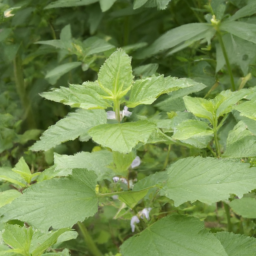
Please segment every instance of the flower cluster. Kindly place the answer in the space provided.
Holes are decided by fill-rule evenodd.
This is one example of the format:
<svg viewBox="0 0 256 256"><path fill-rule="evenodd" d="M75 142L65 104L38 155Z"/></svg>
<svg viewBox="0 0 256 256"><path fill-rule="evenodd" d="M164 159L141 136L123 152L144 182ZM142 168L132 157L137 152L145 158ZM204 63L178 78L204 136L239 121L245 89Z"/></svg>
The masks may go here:
<svg viewBox="0 0 256 256"><path fill-rule="evenodd" d="M141 218L145 218L144 217L148 220L150 219L149 214L152 208L144 208L143 210L138 213L138 216L136 215L132 217L130 223L132 231L133 233L135 230L135 224L140 222L139 217Z"/></svg>

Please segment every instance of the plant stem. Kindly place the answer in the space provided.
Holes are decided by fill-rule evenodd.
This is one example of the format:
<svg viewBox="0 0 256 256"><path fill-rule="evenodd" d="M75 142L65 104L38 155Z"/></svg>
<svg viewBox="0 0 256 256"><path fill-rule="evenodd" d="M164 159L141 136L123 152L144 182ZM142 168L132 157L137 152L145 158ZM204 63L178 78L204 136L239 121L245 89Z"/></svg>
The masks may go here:
<svg viewBox="0 0 256 256"><path fill-rule="evenodd" d="M77 223L80 230L84 237L85 242L91 252L94 256L103 256L102 254L97 247L94 242L85 226L82 222L78 221Z"/></svg>
<svg viewBox="0 0 256 256"><path fill-rule="evenodd" d="M220 152L220 146L219 144L217 132L218 132L218 125L217 118L215 117L213 126L214 134L215 145L216 149L217 156L219 159L221 155Z"/></svg>
<svg viewBox="0 0 256 256"><path fill-rule="evenodd" d="M164 163L163 170L167 167L169 159L170 152L171 148L171 144L169 144L166 158Z"/></svg>
<svg viewBox="0 0 256 256"><path fill-rule="evenodd" d="M236 91L234 79L231 67L229 61L226 50L225 46L223 42L222 37L220 33L221 32L217 32L219 41L221 46L222 50L226 63L228 71L230 77L231 87L232 91Z"/></svg>
<svg viewBox="0 0 256 256"><path fill-rule="evenodd" d="M228 227L228 232L231 232L232 231L232 227L230 219L230 209L229 205L228 205L225 203L223 203L227 219Z"/></svg>
<svg viewBox="0 0 256 256"><path fill-rule="evenodd" d="M120 101L116 99L114 102L114 109L117 121L120 122Z"/></svg>

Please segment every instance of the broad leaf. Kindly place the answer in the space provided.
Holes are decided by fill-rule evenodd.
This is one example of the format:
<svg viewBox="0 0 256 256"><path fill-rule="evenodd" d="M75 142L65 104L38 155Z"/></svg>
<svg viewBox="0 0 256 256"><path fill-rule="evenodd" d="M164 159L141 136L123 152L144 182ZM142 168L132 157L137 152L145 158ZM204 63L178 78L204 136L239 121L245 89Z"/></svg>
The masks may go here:
<svg viewBox="0 0 256 256"><path fill-rule="evenodd" d="M155 63L151 63L151 64L144 65L137 67L133 69L133 72L135 76L144 77L146 77L151 76L155 74L157 70L159 65Z"/></svg>
<svg viewBox="0 0 256 256"><path fill-rule="evenodd" d="M131 191L125 192L118 194L118 196L119 200L123 202L130 208L134 208L140 200L144 198L147 194L148 193L148 189L143 189L145 190L137 191Z"/></svg>
<svg viewBox="0 0 256 256"><path fill-rule="evenodd" d="M133 9L137 9L144 5L148 0L134 0Z"/></svg>
<svg viewBox="0 0 256 256"><path fill-rule="evenodd" d="M0 168L0 180L8 181L9 182L19 186L20 187L26 187L27 185L26 181L18 174L14 172L10 169L7 167L4 167Z"/></svg>
<svg viewBox="0 0 256 256"><path fill-rule="evenodd" d="M21 194L21 193L16 190L12 189L13 190L7 190L3 192L0 192L0 207L1 207L12 202L12 201L22 195Z"/></svg>
<svg viewBox="0 0 256 256"><path fill-rule="evenodd" d="M100 5L102 12L104 12L110 9L112 6L117 0L111 0L105 1L107 0L100 0Z"/></svg>
<svg viewBox="0 0 256 256"><path fill-rule="evenodd" d="M45 7L44 9L58 8L67 7L73 7L78 6L89 5L99 1L100 0L58 0L53 2L52 2Z"/></svg>
<svg viewBox="0 0 256 256"><path fill-rule="evenodd" d="M234 15L229 18L229 20L233 21L244 17L250 16L256 13L256 3L253 1L251 1L251 2L242 8L237 11Z"/></svg>
<svg viewBox="0 0 256 256"><path fill-rule="evenodd" d="M133 79L131 63L131 58L122 50L118 50L112 54L105 62L102 66L98 74L98 81L103 90L104 90L111 96L115 98L119 98L123 97L132 85Z"/></svg>
<svg viewBox="0 0 256 256"><path fill-rule="evenodd" d="M246 193L256 188L256 168L252 167L248 164L220 159L196 157L191 157L179 160L168 168L168 180L162 189L161 193L169 198L174 200L176 206L189 201L193 202L198 200L204 203L211 204L223 200L227 200L231 194L235 194L241 197Z"/></svg>
<svg viewBox="0 0 256 256"><path fill-rule="evenodd" d="M247 23L243 22L231 21L228 21L221 23L220 28L223 31L227 32L236 36L240 38L251 42L256 44L256 25L254 24Z"/></svg>
<svg viewBox="0 0 256 256"><path fill-rule="evenodd" d="M111 106L108 101L103 99L101 95L104 95L104 91L101 90L99 84L96 82L87 82L82 85L72 85L71 84L69 88L63 87L58 88L60 89L55 89L49 92L45 92L41 94L40 95L45 98L56 102L60 102L66 105L77 108L90 109L104 109Z"/></svg>
<svg viewBox="0 0 256 256"><path fill-rule="evenodd" d="M11 203L1 208L1 216L2 214L1 222L5 222L12 219L17 219L26 222L34 227L45 231L52 227L56 229L66 227L71 227L78 221L82 221L86 218L95 214L98 208L98 200L95 192L96 180L97 177L94 173L79 169L80 170L73 170L73 175L66 178L56 178L49 180L43 181L30 187L30 188L25 191L23 195L16 199Z"/></svg>
<svg viewBox="0 0 256 256"><path fill-rule="evenodd" d="M193 256L228 256L217 238L206 230L202 222L195 218L178 215L174 215L172 216L168 216L159 220L147 228L138 235L132 237L125 241L121 247L121 254L127 256L137 256L146 255L150 256L161 255L176 256L180 255Z"/></svg>
<svg viewBox="0 0 256 256"><path fill-rule="evenodd" d="M30 181L31 183L32 175L28 166L23 157L22 157L12 170L18 174L21 175L21 176L29 185Z"/></svg>
<svg viewBox="0 0 256 256"><path fill-rule="evenodd" d="M122 153L113 151L113 163L110 165L109 166L115 173L119 174L124 173L128 171L128 169L132 163L135 158L135 156L134 152L131 152L127 154Z"/></svg>
<svg viewBox="0 0 256 256"><path fill-rule="evenodd" d="M241 115L247 117L251 119L256 120L256 110L255 112L256 106L256 101L247 101L234 107L235 110L239 111Z"/></svg>
<svg viewBox="0 0 256 256"><path fill-rule="evenodd" d="M230 204L230 206L235 213L245 218L251 218L255 219L256 217L256 200L255 198L243 197L245 198L237 199L233 200Z"/></svg>
<svg viewBox="0 0 256 256"><path fill-rule="evenodd" d="M148 138L155 128L155 125L147 121L137 121L139 122L124 123L112 124L108 124L100 125L89 130L89 134L94 141L102 145L102 146L111 148L113 151L117 151L123 153L127 153L131 152L134 147L140 142L146 143Z"/></svg>
<svg viewBox="0 0 256 256"><path fill-rule="evenodd" d="M225 232L219 232L215 234L216 238L220 241L226 252L228 256L255 256L256 240L254 237L249 237L244 235Z"/></svg>
<svg viewBox="0 0 256 256"><path fill-rule="evenodd" d="M58 122L43 133L44 134L40 137L40 141L37 141L31 148L31 150L36 151L43 150L45 151L50 149L61 143L69 140L73 140L79 137L79 136L83 136L88 135L87 133L89 129L100 124L103 124L107 122L106 113L102 110L78 110L74 113L71 113L66 117Z"/></svg>
<svg viewBox="0 0 256 256"><path fill-rule="evenodd" d="M173 29L167 32L156 40L153 44L140 52L137 57L139 58L143 58L151 56L160 52L174 47L188 40L197 35L202 33L206 33L210 30L213 30L213 28L210 24L202 23L192 23L190 24L183 25L181 26Z"/></svg>
<svg viewBox="0 0 256 256"><path fill-rule="evenodd" d="M156 99L156 98L162 94L177 90L183 88L190 87L196 84L198 84L197 83L190 79L180 79L172 77L168 77L164 78L163 76L160 76L156 77L146 78L144 79L135 81L130 92L129 102L128 100L127 105L129 107L136 107L137 105L144 104L152 104Z"/></svg>
<svg viewBox="0 0 256 256"><path fill-rule="evenodd" d="M98 180L108 179L112 178L114 174L111 169L108 168L108 165L113 162L113 157L111 152L107 151L99 151L95 152L91 152L93 153L85 152L80 152L73 156L63 155L54 154L55 171L58 172L58 175L65 175L69 173L74 169L87 169L91 171L94 171L98 177Z"/></svg>

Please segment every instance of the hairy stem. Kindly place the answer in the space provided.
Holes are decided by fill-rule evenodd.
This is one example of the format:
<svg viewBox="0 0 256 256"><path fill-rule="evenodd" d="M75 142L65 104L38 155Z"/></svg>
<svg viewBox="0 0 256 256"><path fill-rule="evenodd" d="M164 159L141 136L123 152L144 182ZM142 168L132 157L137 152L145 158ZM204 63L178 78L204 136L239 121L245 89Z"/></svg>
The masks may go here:
<svg viewBox="0 0 256 256"><path fill-rule="evenodd" d="M230 79L231 84L231 88L233 92L234 91L236 90L235 85L234 79L231 67L229 61L226 50L225 46L222 39L222 36L219 31L218 34L217 32L218 36L218 37L222 50L224 56L228 71Z"/></svg>
<svg viewBox="0 0 256 256"><path fill-rule="evenodd" d="M79 221L78 223L77 223L80 230L84 238L85 242L89 249L92 254L92 255L97 256L103 256L101 252L99 250L95 244L88 231L83 223Z"/></svg>

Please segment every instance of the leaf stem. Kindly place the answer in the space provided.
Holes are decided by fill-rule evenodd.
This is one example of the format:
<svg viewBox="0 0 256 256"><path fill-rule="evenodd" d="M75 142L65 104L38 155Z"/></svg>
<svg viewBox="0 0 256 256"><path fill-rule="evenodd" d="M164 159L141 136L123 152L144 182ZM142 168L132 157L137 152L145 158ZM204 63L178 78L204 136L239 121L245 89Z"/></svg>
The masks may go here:
<svg viewBox="0 0 256 256"><path fill-rule="evenodd" d="M233 75L231 67L229 61L225 46L222 39L222 34L221 36L220 32L217 32L218 37L222 50L224 56L228 71L230 77L231 87L232 91L236 91L236 89Z"/></svg>
<svg viewBox="0 0 256 256"><path fill-rule="evenodd" d="M213 128L214 134L215 145L216 149L217 156L219 159L221 155L220 150L220 146L219 144L217 132L218 132L218 124L217 117L215 117L214 120Z"/></svg>
<svg viewBox="0 0 256 256"><path fill-rule="evenodd" d="M171 150L171 144L169 144L166 158L164 163L163 170L167 167L169 159L170 152Z"/></svg>
<svg viewBox="0 0 256 256"><path fill-rule="evenodd" d="M94 242L85 226L82 222L78 221L77 223L79 228L81 232L84 237L85 242L91 252L94 256L103 256L102 254L97 247Z"/></svg>
<svg viewBox="0 0 256 256"><path fill-rule="evenodd" d="M114 105L114 109L116 118L119 123L120 121L120 101L116 99L115 98Z"/></svg>
<svg viewBox="0 0 256 256"><path fill-rule="evenodd" d="M224 207L227 219L228 227L228 232L231 232L232 231L232 227L230 219L230 208L228 204L227 206L227 204L223 202Z"/></svg>

